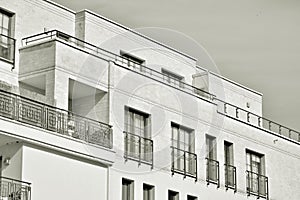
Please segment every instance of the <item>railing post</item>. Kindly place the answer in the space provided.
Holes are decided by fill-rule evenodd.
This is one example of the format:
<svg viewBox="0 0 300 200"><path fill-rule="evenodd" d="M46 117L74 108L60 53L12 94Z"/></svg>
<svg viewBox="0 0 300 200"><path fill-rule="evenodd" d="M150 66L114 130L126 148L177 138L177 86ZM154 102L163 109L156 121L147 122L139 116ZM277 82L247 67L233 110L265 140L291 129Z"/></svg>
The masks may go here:
<svg viewBox="0 0 300 200"><path fill-rule="evenodd" d="M247 112L247 121L249 124L250 120L250 112Z"/></svg>
<svg viewBox="0 0 300 200"><path fill-rule="evenodd" d="M209 185L209 178L210 180L209 171L209 160L210 159L206 158L207 162L206 163L206 177L207 185Z"/></svg>
<svg viewBox="0 0 300 200"><path fill-rule="evenodd" d="M261 117L258 117L258 126L261 127Z"/></svg>
<svg viewBox="0 0 300 200"><path fill-rule="evenodd" d="M172 166L171 167L172 175L174 175L174 167L175 163L174 165L175 161L174 148L175 147L171 147L172 151L171 153L172 155Z"/></svg>
<svg viewBox="0 0 300 200"><path fill-rule="evenodd" d="M234 169L234 193L238 192L237 191L237 180L236 171L236 167L232 168Z"/></svg>
<svg viewBox="0 0 300 200"><path fill-rule="evenodd" d="M141 165L141 136L138 136L138 140L139 150L139 163L137 164Z"/></svg>
<svg viewBox="0 0 300 200"><path fill-rule="evenodd" d="M219 174L220 176L219 172L220 174L219 169L219 163L217 160L216 164L217 162L217 188L221 187L220 186L220 177Z"/></svg>
<svg viewBox="0 0 300 200"><path fill-rule="evenodd" d="M236 118L240 118L239 117L238 113L239 114L238 112L239 108L236 108Z"/></svg>
<svg viewBox="0 0 300 200"><path fill-rule="evenodd" d="M128 133L126 132L124 132L125 136L124 139L125 153L124 151L125 161L127 161L128 157Z"/></svg>
<svg viewBox="0 0 300 200"><path fill-rule="evenodd" d="M271 132L271 123L273 122L269 121L269 129Z"/></svg>
<svg viewBox="0 0 300 200"><path fill-rule="evenodd" d="M247 192L248 194L246 195L250 196L250 172L248 171L246 171L247 187Z"/></svg>
<svg viewBox="0 0 300 200"><path fill-rule="evenodd" d="M283 126L279 125L279 133L281 136L282 127Z"/></svg>
<svg viewBox="0 0 300 200"><path fill-rule="evenodd" d="M227 164L224 164L225 170L225 187L227 191L228 189L228 168Z"/></svg>
<svg viewBox="0 0 300 200"><path fill-rule="evenodd" d="M260 191L261 193L260 188L260 175L259 174L255 174L257 175L257 179L258 185L257 183L258 187L258 197L260 197Z"/></svg>
<svg viewBox="0 0 300 200"><path fill-rule="evenodd" d="M227 111L227 105L228 104L224 103L224 112L226 115Z"/></svg>
<svg viewBox="0 0 300 200"><path fill-rule="evenodd" d="M153 148L153 142L151 139L151 158L152 164L151 165L151 169L153 169L154 165L154 157L153 153L154 149Z"/></svg>
<svg viewBox="0 0 300 200"><path fill-rule="evenodd" d="M195 182L197 182L198 178L198 174L197 170L198 172L197 165L197 156L195 153L195 167L196 175Z"/></svg>
<svg viewBox="0 0 300 200"><path fill-rule="evenodd" d="M184 150L184 178L186 178L186 152Z"/></svg>

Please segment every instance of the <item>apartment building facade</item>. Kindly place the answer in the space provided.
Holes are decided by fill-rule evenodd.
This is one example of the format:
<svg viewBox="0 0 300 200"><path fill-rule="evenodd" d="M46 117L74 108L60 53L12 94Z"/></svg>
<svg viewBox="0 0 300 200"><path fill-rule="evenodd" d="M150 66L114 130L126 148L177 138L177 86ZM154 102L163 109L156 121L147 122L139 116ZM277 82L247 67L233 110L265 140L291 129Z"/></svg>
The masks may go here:
<svg viewBox="0 0 300 200"><path fill-rule="evenodd" d="M211 199L287 199L296 200L300 199L299 185L300 181L300 133L289 128L264 118L262 114L262 94L236 83L197 65L196 59L88 10L76 12L50 1L44 0L0 0L0 31L1 36L0 49L0 138L1 182L0 199L44 200L59 199L155 200L162 199L180 200Z"/></svg>

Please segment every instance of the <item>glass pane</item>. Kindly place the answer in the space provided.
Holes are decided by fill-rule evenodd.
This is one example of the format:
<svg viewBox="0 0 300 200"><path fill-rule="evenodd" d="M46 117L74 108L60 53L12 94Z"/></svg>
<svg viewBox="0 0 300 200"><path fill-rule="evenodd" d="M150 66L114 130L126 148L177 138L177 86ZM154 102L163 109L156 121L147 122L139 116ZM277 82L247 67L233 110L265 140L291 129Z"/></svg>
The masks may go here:
<svg viewBox="0 0 300 200"><path fill-rule="evenodd" d="M5 29L9 29L9 19L11 18L7 17L9 16L3 15L3 22L2 27L7 28Z"/></svg>

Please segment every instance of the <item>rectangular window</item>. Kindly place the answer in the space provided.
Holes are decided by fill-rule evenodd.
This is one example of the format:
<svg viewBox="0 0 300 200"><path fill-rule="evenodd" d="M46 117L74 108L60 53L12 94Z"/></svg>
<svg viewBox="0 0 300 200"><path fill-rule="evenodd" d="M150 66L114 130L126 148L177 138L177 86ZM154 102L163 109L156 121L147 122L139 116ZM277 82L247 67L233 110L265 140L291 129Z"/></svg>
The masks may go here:
<svg viewBox="0 0 300 200"><path fill-rule="evenodd" d="M134 200L134 182L132 180L124 179L123 177L122 182L122 200Z"/></svg>
<svg viewBox="0 0 300 200"><path fill-rule="evenodd" d="M0 9L0 57L5 59L13 61L14 57L14 41L11 37L11 22L12 14Z"/></svg>
<svg viewBox="0 0 300 200"><path fill-rule="evenodd" d="M131 108L125 107L125 156L137 159L140 161L144 161L146 162L153 163L153 157L152 159L153 151L153 142L151 138L151 132L150 115Z"/></svg>
<svg viewBox="0 0 300 200"><path fill-rule="evenodd" d="M265 197L267 195L268 179L265 175L265 166L264 155L248 150L246 150L246 158L247 178L247 190L248 192L256 195Z"/></svg>
<svg viewBox="0 0 300 200"><path fill-rule="evenodd" d="M160 70L162 71L164 81L165 81L176 86L183 87L184 87L184 77L170 71L165 69Z"/></svg>
<svg viewBox="0 0 300 200"><path fill-rule="evenodd" d="M234 166L233 145L233 144L229 142L225 141L224 142L224 151L225 169L225 185L226 189L231 188L235 190L236 192L236 167Z"/></svg>
<svg viewBox="0 0 300 200"><path fill-rule="evenodd" d="M197 200L198 198L194 196L188 195L187 196L187 200Z"/></svg>
<svg viewBox="0 0 300 200"><path fill-rule="evenodd" d="M172 172L175 172L182 173L186 176L190 176L196 178L197 178L197 156L195 153L195 140L194 131L192 130L174 123L171 123L172 135L172 144L171 148L172 152Z"/></svg>
<svg viewBox="0 0 300 200"><path fill-rule="evenodd" d="M168 200L179 200L179 193L171 190L169 190L168 193Z"/></svg>
<svg viewBox="0 0 300 200"><path fill-rule="evenodd" d="M143 200L155 200L154 186L149 185L147 184L143 184Z"/></svg>
<svg viewBox="0 0 300 200"><path fill-rule="evenodd" d="M219 163L217 160L217 147L216 138L212 136L206 135L206 151L207 169L207 182L210 183L214 183L218 185L219 188Z"/></svg>

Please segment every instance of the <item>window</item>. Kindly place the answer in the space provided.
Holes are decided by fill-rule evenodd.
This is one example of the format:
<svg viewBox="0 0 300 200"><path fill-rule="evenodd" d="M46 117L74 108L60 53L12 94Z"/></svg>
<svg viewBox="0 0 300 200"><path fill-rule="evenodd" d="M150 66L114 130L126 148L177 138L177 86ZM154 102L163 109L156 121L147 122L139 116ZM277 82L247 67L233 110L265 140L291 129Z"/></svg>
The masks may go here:
<svg viewBox="0 0 300 200"><path fill-rule="evenodd" d="M169 190L168 193L168 200L179 200L179 193L171 190Z"/></svg>
<svg viewBox="0 0 300 200"><path fill-rule="evenodd" d="M215 159L217 159L217 149L216 138L208 135L206 135L206 151L207 157L206 155L207 165L207 182L208 184L211 183L217 184L219 188L219 162Z"/></svg>
<svg viewBox="0 0 300 200"><path fill-rule="evenodd" d="M172 172L182 173L183 175L192 177L197 178L197 155L193 152L195 152L195 150L194 131L192 130L174 123L171 123L172 133L172 144L171 148L172 152Z"/></svg>
<svg viewBox="0 0 300 200"><path fill-rule="evenodd" d="M145 162L153 164L153 142L151 139L150 119L150 115L131 108L125 107L125 155L126 159L128 158L132 158L136 159L140 162Z"/></svg>
<svg viewBox="0 0 300 200"><path fill-rule="evenodd" d="M3 10L0 10L0 57L5 59L13 61L14 57L14 40L10 38L11 34L11 22L12 14L7 12Z"/></svg>
<svg viewBox="0 0 300 200"><path fill-rule="evenodd" d="M248 150L246 150L246 154L247 182L247 188L248 194L252 194L256 195L260 197L266 197L268 194L268 179L265 175L265 166L264 155Z"/></svg>
<svg viewBox="0 0 300 200"><path fill-rule="evenodd" d="M229 142L225 141L224 142L224 151L225 169L225 185L226 189L231 188L235 190L236 192L236 167L234 166L233 155L233 144Z"/></svg>
<svg viewBox="0 0 300 200"><path fill-rule="evenodd" d="M184 77L165 69L160 70L162 71L164 81L165 81L176 86L183 87L184 87Z"/></svg>
<svg viewBox="0 0 300 200"><path fill-rule="evenodd" d="M123 177L122 182L122 200L134 200L134 182L132 180L124 179Z"/></svg>
<svg viewBox="0 0 300 200"><path fill-rule="evenodd" d="M143 200L153 200L155 199L154 194L155 196L154 190L154 186L152 186L147 184L143 184Z"/></svg>
<svg viewBox="0 0 300 200"><path fill-rule="evenodd" d="M194 196L188 195L187 196L187 200L197 200L198 198Z"/></svg>

